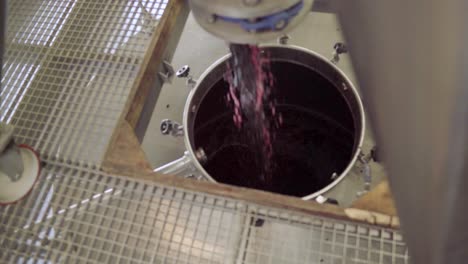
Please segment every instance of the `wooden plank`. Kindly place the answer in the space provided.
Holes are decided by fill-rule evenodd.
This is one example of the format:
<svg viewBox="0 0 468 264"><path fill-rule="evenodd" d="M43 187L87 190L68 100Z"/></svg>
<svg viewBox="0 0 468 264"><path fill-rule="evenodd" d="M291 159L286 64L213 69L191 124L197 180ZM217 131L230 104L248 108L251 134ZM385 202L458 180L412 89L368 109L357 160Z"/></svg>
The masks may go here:
<svg viewBox="0 0 468 264"><path fill-rule="evenodd" d="M147 173L143 173L140 171L128 171L124 174L127 177L135 178L147 181L152 181L164 186L179 188L184 190L204 193L238 200L276 208L290 210L301 213L320 216L349 221L371 223L375 225L396 229L399 227L399 222L390 216L381 215L382 217L370 220L361 216L364 214L374 216L375 214L364 210L360 210L360 214L357 218L355 212L346 212L346 209L330 204L320 204L314 201L305 201L299 198L261 191L259 190L245 188L223 184L201 181L173 176L157 174L153 172Z"/></svg>
<svg viewBox="0 0 468 264"><path fill-rule="evenodd" d="M138 74L133 84L123 111L122 112L115 130L109 141L103 164L106 171L113 170L109 165L113 164L121 169L124 164L117 164L118 160L114 158L120 154L111 152L121 149L132 149L136 146L120 146L120 149L113 146L120 143L116 142L119 136L130 133L127 131L118 131L122 128L126 129L126 122L134 132L138 123L146 101L150 93L151 89L155 89L160 68L169 45L173 49L181 33L181 23L185 23L189 10L188 5L185 0L171 0L168 4L152 38L144 58ZM180 27L175 30L176 26ZM156 96L153 92L152 96Z"/></svg>
<svg viewBox="0 0 468 264"><path fill-rule="evenodd" d="M148 52L144 59L139 73L134 83L131 94L129 97L130 104L125 118L131 127L135 128L138 122L145 103L150 90L155 84L158 77L158 73L161 69L163 59L165 59L164 55L173 34L177 34L180 35L180 32L174 32L175 27L179 22L182 17L186 17L182 20L185 22L188 11L188 7L184 0L171 0L166 8L148 49ZM172 45L176 45L178 43L171 43Z"/></svg>
<svg viewBox="0 0 468 264"><path fill-rule="evenodd" d="M319 204L314 201L305 201L299 198L282 195L258 190L240 187L218 183L214 183L205 181L201 181L174 176L158 174L153 172L146 174L134 171L135 172L129 172L128 176L134 178L155 182L164 186L180 188L185 190L205 193L239 200L246 201L268 206L273 206L277 208L290 209L306 213L312 213L325 216L331 216L342 219L347 219L342 208L332 205L327 204L323 205Z"/></svg>
<svg viewBox="0 0 468 264"><path fill-rule="evenodd" d="M374 188L366 194L361 197L352 204L351 207L384 214L392 216L397 216L397 213L387 179L379 184Z"/></svg>
<svg viewBox="0 0 468 264"><path fill-rule="evenodd" d="M146 100L141 108L131 108L127 116L127 119L135 130L135 133L140 142L142 142L151 119L157 101L164 82L161 78L155 78L155 82L149 90L141 91L138 93L143 95ZM172 24L170 34L165 43L165 49L163 53L163 61L171 62L186 22L189 12L189 8L187 4L182 6L182 10L176 15L177 20L169 22ZM135 124L133 120L137 120Z"/></svg>
<svg viewBox="0 0 468 264"><path fill-rule="evenodd" d="M147 160L145 154L142 150L133 130L128 123L124 120L116 131L118 132L115 142L109 147L108 154L101 167L104 172L120 174L126 172L136 172L145 173L152 172L151 166Z"/></svg>

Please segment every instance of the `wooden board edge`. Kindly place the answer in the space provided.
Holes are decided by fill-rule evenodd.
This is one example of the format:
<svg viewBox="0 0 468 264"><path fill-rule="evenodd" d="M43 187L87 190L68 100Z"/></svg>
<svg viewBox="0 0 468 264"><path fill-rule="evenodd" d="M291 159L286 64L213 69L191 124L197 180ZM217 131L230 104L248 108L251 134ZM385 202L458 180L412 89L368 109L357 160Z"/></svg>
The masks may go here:
<svg viewBox="0 0 468 264"><path fill-rule="evenodd" d="M183 19L184 24L189 11L187 1L183 0L170 0L166 8L152 40L149 46L148 51L142 63L140 72L135 81L134 86L132 89L131 101L126 110L126 119L132 128L135 128L139 120L145 102L150 90L154 86L164 59L169 45L178 45L175 43L170 43L174 34L181 34L182 28L176 28L180 19ZM179 38L177 37L177 42Z"/></svg>
<svg viewBox="0 0 468 264"><path fill-rule="evenodd" d="M123 110L121 113L117 122L116 128L111 136L103 159L108 170L111 163L108 159L112 155L113 147L120 133L119 128L122 127L124 122L128 123L132 129L135 129L146 99L146 97L155 82L163 60L164 53L170 40L171 31L176 24L178 19L186 19L188 12L188 3L184 0L170 0L165 10L163 15L158 23L155 33L153 35L145 55L138 74L133 83Z"/></svg>
<svg viewBox="0 0 468 264"><path fill-rule="evenodd" d="M369 224L380 227L399 230L399 219L395 217L379 214L377 219L375 213L357 209L349 211L348 208L344 208L330 204L320 204L314 201L306 201L296 197L287 196L263 191L223 184L182 178L174 176L157 174L153 172L149 173L142 173L138 171L126 171L126 177L134 178L154 183L171 188L177 188L189 191L202 193L210 195L219 196L228 199L238 200L264 206L287 210L308 215L311 215L334 218L333 219Z"/></svg>
<svg viewBox="0 0 468 264"><path fill-rule="evenodd" d="M384 180L372 189L367 193L352 203L350 207L379 213L392 216L397 216L397 210L396 210L392 194L387 180Z"/></svg>
<svg viewBox="0 0 468 264"><path fill-rule="evenodd" d="M109 148L108 154L100 167L104 172L113 173L121 173L129 171L139 171L143 173L148 173L153 171L147 159L133 130L129 124L124 120L117 128L115 132L117 136L115 142Z"/></svg>

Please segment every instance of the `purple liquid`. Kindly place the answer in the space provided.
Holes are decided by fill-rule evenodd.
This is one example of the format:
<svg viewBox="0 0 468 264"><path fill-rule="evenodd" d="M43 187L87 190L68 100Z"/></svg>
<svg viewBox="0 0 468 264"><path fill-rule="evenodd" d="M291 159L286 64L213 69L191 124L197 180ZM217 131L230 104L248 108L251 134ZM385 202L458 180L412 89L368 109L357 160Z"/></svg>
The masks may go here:
<svg viewBox="0 0 468 264"><path fill-rule="evenodd" d="M272 166L271 161L273 154L274 129L280 125L282 119L276 110L276 103L272 97L272 90L274 86L274 80L270 65L270 57L257 46L247 45L231 44L230 48L232 56L227 65L228 69L225 79L229 84L229 92L227 95L227 102L233 107L233 121L238 130L246 137L246 141L255 151L255 163L264 170L259 175L260 180L268 184L271 180Z"/></svg>
<svg viewBox="0 0 468 264"><path fill-rule="evenodd" d="M332 182L331 175L336 172L340 174L350 161L356 137L352 115L344 98L334 84L320 74L300 65L271 59L270 65L274 78L274 89L269 91L275 95L271 101L274 107L264 102L264 113L269 122L273 149L268 181L261 179L265 172L265 164L261 162L262 144L253 144L252 136L260 134L247 129L247 116L240 111L242 119L240 128L233 122L234 106L232 100L226 105L226 95L231 93L227 79L221 79L214 83L199 105L194 124L194 148L204 148L208 158L202 167L217 181L223 183L301 197L316 192ZM283 123L279 125L279 116L280 112ZM240 95L236 93L240 107ZM274 110L276 118L272 118Z"/></svg>

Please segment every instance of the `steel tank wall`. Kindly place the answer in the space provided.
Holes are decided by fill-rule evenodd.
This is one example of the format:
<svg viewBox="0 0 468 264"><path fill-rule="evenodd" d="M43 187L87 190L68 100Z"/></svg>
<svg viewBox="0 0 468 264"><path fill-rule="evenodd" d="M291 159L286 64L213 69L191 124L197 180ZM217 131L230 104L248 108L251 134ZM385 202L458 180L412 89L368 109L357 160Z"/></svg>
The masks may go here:
<svg viewBox="0 0 468 264"><path fill-rule="evenodd" d="M329 177L329 182L323 180L320 187L310 187L310 191L305 191L307 188L297 193L274 189L262 188L258 186L227 181L218 175L210 175L209 171L213 172L209 165L209 161L203 165L194 159L195 165L207 179L214 181L219 180L226 183L240 185L303 197L305 199L311 199L328 190L341 181L353 166L359 153L364 135L364 114L361 101L358 94L352 84L343 73L326 59L315 53L305 49L297 47L280 45L271 45L263 47L269 53L274 64L289 64L289 66L283 65L276 74L287 81L291 81L295 72L303 70L302 77L294 79L296 87L302 82L306 82L299 92L290 87L281 88L276 92L282 105L291 105L296 107L313 109L316 113L321 114L345 128L352 130L352 146L349 151L346 164L337 169L336 173L329 173L319 177ZM196 129L204 122L209 121L209 112L216 113L222 113L227 110L223 95L221 91L223 86L223 75L226 69L226 61L230 56L225 56L206 70L189 96L184 113L185 142L189 152L193 157L194 149L206 147L197 135ZM329 88L328 94L324 97L325 92L314 92L314 88L307 85L308 81L313 86L318 79ZM219 91L214 94L211 89L217 85ZM209 159L212 154L211 150L205 151ZM308 73L315 75L308 80ZM289 68L291 72L285 73L283 71ZM343 117L347 112L351 118ZM288 185L288 183L281 182L277 184ZM306 181L295 186L307 184ZM304 161L311 162L306 156ZM297 177L303 181L307 178Z"/></svg>

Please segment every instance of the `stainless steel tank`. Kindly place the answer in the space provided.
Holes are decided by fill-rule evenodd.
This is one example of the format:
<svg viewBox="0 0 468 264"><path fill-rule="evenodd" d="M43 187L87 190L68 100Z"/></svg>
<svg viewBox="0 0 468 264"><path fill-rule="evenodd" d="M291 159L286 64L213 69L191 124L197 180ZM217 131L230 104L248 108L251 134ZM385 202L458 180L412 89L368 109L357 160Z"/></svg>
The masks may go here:
<svg viewBox="0 0 468 264"><path fill-rule="evenodd" d="M268 45L261 48L270 55L271 69L275 78L274 94L277 101L277 111L282 114L283 123L275 132L273 163L274 167L270 183L266 187L256 180L256 175L262 167L253 162L252 156L257 151L242 142L242 136L232 120L232 108L225 102L229 87L223 76L227 70L227 65L230 55L224 56L207 69L197 82L188 97L183 116L183 136L187 150L183 158L154 170L163 173L202 178L212 181L265 190L310 199L314 198L330 189L342 180L354 165L358 157L363 142L365 127L364 111L361 100L354 86L341 70L324 57L307 49L286 45ZM162 129L170 125L166 123Z"/></svg>

